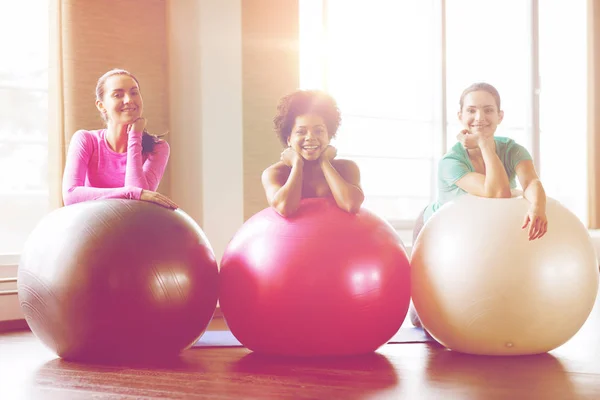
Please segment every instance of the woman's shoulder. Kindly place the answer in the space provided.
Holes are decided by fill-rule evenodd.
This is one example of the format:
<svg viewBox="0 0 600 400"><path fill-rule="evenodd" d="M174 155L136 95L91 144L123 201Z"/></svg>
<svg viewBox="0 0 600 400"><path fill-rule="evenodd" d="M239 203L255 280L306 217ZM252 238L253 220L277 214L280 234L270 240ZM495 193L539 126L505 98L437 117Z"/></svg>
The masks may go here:
<svg viewBox="0 0 600 400"><path fill-rule="evenodd" d="M512 165L513 167L521 161L528 160L533 160L532 156L528 149L524 146L518 143L514 140L510 138L502 137L498 137L496 142L497 146L497 151L502 160L505 165Z"/></svg>
<svg viewBox="0 0 600 400"><path fill-rule="evenodd" d="M156 153L156 151L169 153L170 151L170 147L169 143L165 140L158 137L154 138L155 144L154 149Z"/></svg>
<svg viewBox="0 0 600 400"><path fill-rule="evenodd" d="M344 158L338 159L337 158L333 160L332 159L331 163L337 170L342 169L359 169L358 165L355 161L348 159L342 159Z"/></svg>
<svg viewBox="0 0 600 400"><path fill-rule="evenodd" d="M452 159L457 160L466 160L468 157L467 153L462 143L458 142L452 146L444 155L442 158L442 160Z"/></svg>
<svg viewBox="0 0 600 400"><path fill-rule="evenodd" d="M75 132L71 138L71 142L77 143L81 145L94 145L98 143L102 139L103 129L95 130L90 130L80 129Z"/></svg>
<svg viewBox="0 0 600 400"><path fill-rule="evenodd" d="M291 171L291 168L282 162L278 161L268 167L262 172L261 179L264 185L266 182L279 181L283 182L288 178Z"/></svg>
<svg viewBox="0 0 600 400"><path fill-rule="evenodd" d="M361 175L360 170L358 165L355 161L347 159L335 159L330 162L333 167L344 179L352 181L359 180Z"/></svg>
<svg viewBox="0 0 600 400"><path fill-rule="evenodd" d="M503 145L507 147L509 147L513 145L518 145L518 143L514 140L508 137L499 136L495 136L494 139L497 145L498 144Z"/></svg>
<svg viewBox="0 0 600 400"><path fill-rule="evenodd" d="M104 129L89 130L85 129L78 129L73 135L73 137L77 136L87 138L101 138L103 135Z"/></svg>
<svg viewBox="0 0 600 400"><path fill-rule="evenodd" d="M509 153L527 151L525 147L517 142L513 139L506 137L494 137L497 147L499 153Z"/></svg>
<svg viewBox="0 0 600 400"><path fill-rule="evenodd" d="M263 172L263 174L272 174L276 175L283 174L287 174L291 171L291 167L290 167L281 161L279 161L267 167Z"/></svg>

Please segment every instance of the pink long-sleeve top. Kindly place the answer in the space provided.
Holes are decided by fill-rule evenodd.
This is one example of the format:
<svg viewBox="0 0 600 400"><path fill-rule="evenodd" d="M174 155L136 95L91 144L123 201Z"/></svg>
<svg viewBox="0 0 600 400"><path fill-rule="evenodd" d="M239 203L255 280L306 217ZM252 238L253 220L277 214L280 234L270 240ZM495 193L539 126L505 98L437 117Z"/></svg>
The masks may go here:
<svg viewBox="0 0 600 400"><path fill-rule="evenodd" d="M164 173L170 153L170 148L167 142L161 140L156 144L152 153L142 153L142 132L129 132L127 151L123 153L118 153L111 149L106 140L106 129L92 131L80 130L73 135L69 146L63 178L62 192L64 204L67 205L90 200L115 198L134 199L139 200L143 190L156 191Z"/></svg>

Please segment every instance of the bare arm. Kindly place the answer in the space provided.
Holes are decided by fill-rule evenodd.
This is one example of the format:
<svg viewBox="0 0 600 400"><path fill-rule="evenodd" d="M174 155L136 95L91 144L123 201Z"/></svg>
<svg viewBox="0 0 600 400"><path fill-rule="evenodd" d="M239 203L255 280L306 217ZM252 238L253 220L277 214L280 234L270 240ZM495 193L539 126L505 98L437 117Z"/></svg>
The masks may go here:
<svg viewBox="0 0 600 400"><path fill-rule="evenodd" d="M296 212L300 204L302 191L303 167L303 163L301 159L292 164L291 170L283 162L279 162L266 169L263 173L261 179L269 205L275 209L282 216L287 217Z"/></svg>
<svg viewBox="0 0 600 400"><path fill-rule="evenodd" d="M350 213L357 213L364 201L364 194L360 186L360 172L358 166L353 162L349 160L334 160L335 168L330 160L326 159L320 162L323 173L332 193L338 207Z"/></svg>
<svg viewBox="0 0 600 400"><path fill-rule="evenodd" d="M479 140L478 142L482 155L486 170L485 175L477 172L472 172L467 174L456 182L457 186L469 193L477 196L491 198L510 198L511 194L510 185L507 173L502 162L495 152L495 146L493 137Z"/></svg>
<svg viewBox="0 0 600 400"><path fill-rule="evenodd" d="M515 169L516 174L523 189L524 197L533 205L545 208L546 204L546 196L545 191L537 174L534 166L532 160L525 160L518 163Z"/></svg>
<svg viewBox="0 0 600 400"><path fill-rule="evenodd" d="M532 204L524 220L523 229L529 225L529 239L532 240L542 237L547 232L546 201L546 196L545 191L537 174L534 166L532 160L523 160L516 165L515 170L517 176L523 189L523 196Z"/></svg>

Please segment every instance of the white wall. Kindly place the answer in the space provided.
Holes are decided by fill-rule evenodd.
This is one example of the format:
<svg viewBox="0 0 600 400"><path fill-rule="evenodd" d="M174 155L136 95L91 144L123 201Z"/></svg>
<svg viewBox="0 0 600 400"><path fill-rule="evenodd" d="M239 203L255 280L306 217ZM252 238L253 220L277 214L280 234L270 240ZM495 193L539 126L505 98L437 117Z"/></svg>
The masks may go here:
<svg viewBox="0 0 600 400"><path fill-rule="evenodd" d="M243 154L242 115L242 67L241 0L170 0L167 4L167 22L169 53L170 109L172 157L171 172L171 194L175 202L200 223L214 249L216 257L220 260L227 243L243 223Z"/></svg>

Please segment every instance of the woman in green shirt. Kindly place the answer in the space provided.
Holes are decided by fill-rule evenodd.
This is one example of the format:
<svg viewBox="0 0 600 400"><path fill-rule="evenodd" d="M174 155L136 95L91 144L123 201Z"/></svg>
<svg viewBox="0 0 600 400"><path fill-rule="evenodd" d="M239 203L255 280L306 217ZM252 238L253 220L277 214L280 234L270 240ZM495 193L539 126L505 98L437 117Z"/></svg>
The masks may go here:
<svg viewBox="0 0 600 400"><path fill-rule="evenodd" d="M531 204L523 222L523 229L528 228L529 240L539 239L546 233L548 224L546 216L546 195L535 169L530 154L525 148L509 138L494 136L497 127L502 121L504 114L500 107L500 96L493 86L486 83L475 83L464 90L460 98L460 109L458 116L463 128L457 136L458 141L439 162L438 169L438 200L427 206L418 218L413 234L413 243L424 224L443 204L467 193L477 196L489 198L511 198L511 189L516 189L516 178L520 182L524 196Z"/></svg>
<svg viewBox="0 0 600 400"><path fill-rule="evenodd" d="M427 206L418 217L413 233L413 245L426 221L444 204L462 195L467 194L489 198L511 198L511 189L516 189L516 178L520 182L524 196L531 204L523 220L522 229L528 228L528 240L540 239L547 232L548 224L546 213L546 194L534 167L531 156L527 150L512 139L494 136L497 126L501 123L504 116L498 91L492 85L485 83L475 83L464 90L460 98L460 108L458 116L463 128L457 136L458 141L438 163L438 196L437 201ZM419 319L412 305L409 314L413 325L420 326Z"/></svg>

